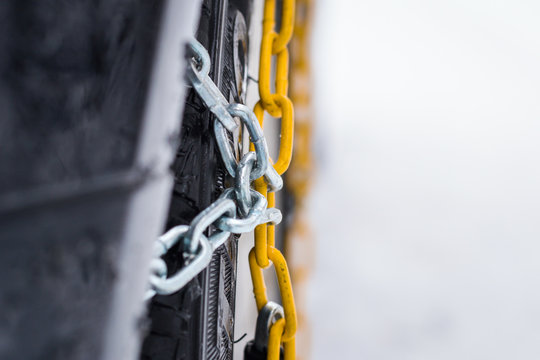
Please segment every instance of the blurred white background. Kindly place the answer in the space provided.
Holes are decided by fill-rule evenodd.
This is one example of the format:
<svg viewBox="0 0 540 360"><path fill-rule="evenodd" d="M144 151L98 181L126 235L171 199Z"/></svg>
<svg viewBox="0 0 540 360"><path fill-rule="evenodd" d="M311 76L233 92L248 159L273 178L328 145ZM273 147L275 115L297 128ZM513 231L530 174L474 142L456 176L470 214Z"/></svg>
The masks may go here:
<svg viewBox="0 0 540 360"><path fill-rule="evenodd" d="M540 102L540 1L424 0L383 0L341 1L317 0L313 47L317 124L316 152L319 163L316 186L312 191L311 216L317 238L317 264L312 279L309 311L313 326L313 359L419 360L475 359L540 359Z"/></svg>

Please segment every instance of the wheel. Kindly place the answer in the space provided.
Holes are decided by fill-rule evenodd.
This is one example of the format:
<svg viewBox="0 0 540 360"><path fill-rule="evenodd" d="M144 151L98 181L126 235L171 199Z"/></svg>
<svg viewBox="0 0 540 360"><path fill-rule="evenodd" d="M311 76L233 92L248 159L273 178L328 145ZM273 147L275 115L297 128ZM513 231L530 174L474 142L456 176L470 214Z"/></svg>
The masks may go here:
<svg viewBox="0 0 540 360"><path fill-rule="evenodd" d="M173 76L161 76L165 70L175 75L186 63L182 59L183 46L195 23L195 1L99 0L8 0L0 5L1 30L0 81L0 283L0 359L38 359L135 359L140 351L142 299L148 280L147 265L150 261L153 241L163 229L172 183L168 170L174 151L169 141L179 119L167 115L178 113L185 97L184 84ZM166 69L158 66L163 59L170 59L171 67ZM164 105L163 99L176 98L180 100ZM155 88L160 88L161 99L155 95ZM168 26L173 12L174 27Z"/></svg>

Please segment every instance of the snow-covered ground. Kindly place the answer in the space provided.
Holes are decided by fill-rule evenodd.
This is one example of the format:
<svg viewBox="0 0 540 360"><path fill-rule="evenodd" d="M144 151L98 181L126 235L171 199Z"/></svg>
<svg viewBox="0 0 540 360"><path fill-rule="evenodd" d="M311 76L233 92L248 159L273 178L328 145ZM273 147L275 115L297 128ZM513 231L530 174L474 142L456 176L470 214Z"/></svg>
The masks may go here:
<svg viewBox="0 0 540 360"><path fill-rule="evenodd" d="M312 218L317 236L317 263L311 286L310 314L313 326L313 360L342 359L388 360L478 360L540 360L540 1L497 0L379 0L345 1L317 0L313 51L318 132L316 147L320 170L312 201Z"/></svg>

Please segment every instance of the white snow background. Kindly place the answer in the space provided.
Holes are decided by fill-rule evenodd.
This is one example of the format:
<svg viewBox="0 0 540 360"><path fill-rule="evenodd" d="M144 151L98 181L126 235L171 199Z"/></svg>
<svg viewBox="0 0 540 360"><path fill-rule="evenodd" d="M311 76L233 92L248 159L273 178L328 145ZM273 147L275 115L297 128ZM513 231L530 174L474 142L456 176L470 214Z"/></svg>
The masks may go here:
<svg viewBox="0 0 540 360"><path fill-rule="evenodd" d="M312 191L311 216L316 235L317 263L312 279L309 312L313 326L313 359L418 360L540 360L540 2L515 0L383 0L341 1L317 0L313 44L317 133L315 149L319 163L316 185Z"/></svg>

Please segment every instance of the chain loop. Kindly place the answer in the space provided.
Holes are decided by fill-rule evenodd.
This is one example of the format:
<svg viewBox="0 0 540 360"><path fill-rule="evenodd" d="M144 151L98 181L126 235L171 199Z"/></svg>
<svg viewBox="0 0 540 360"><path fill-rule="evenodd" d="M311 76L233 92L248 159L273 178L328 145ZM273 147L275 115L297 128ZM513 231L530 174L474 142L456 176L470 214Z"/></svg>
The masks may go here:
<svg viewBox="0 0 540 360"><path fill-rule="evenodd" d="M246 127L252 144L253 144L253 150L256 154L257 161L249 179L253 180L260 177L268 171L269 162L268 157L268 151L265 138L257 119L254 114L249 108L242 104L231 104L227 106L227 110L230 115L238 117ZM214 130L217 144L228 172L233 178L236 174L236 168L238 165L234 151L229 144L229 139L225 129L221 122L214 122Z"/></svg>
<svg viewBox="0 0 540 360"><path fill-rule="evenodd" d="M283 109L281 121L279 154L278 158L273 166L277 173L281 176L287 170L292 158L292 154L294 134L294 122L293 105L289 98L282 95L277 94L272 96L276 103L280 104L280 108ZM260 126L263 127L264 117L264 110L261 100L254 106L254 113L259 121Z"/></svg>
<svg viewBox="0 0 540 360"><path fill-rule="evenodd" d="M181 240L189 230L189 226L181 225L173 228L163 235L156 241L155 252L156 258L153 259L151 266L150 284L152 288L145 295L146 300L157 294L167 295L175 292L186 284L201 271L207 266L211 259L212 249L210 244L205 236L201 236L198 253L190 259L189 266L184 267L171 277L167 278L166 264L160 257Z"/></svg>
<svg viewBox="0 0 540 360"><path fill-rule="evenodd" d="M234 233L244 233L253 231L255 227L261 224L270 222L274 224L280 223L282 219L281 211L277 209L267 209L267 201L265 197L255 190L251 190L252 203L248 215L244 218L240 219L223 216L216 221L216 226L223 231ZM229 198L233 198L235 196L234 189L226 189L222 196Z"/></svg>
<svg viewBox="0 0 540 360"><path fill-rule="evenodd" d="M287 341L294 337L296 329L297 320L291 281L286 262L280 251L270 245L268 248L268 256L274 265L284 309L286 323L284 332L282 336L283 341ZM256 262L254 248L249 253L249 262L256 303L259 310L263 308L268 301L262 269Z"/></svg>
<svg viewBox="0 0 540 360"><path fill-rule="evenodd" d="M236 130L237 124L227 110L228 102L209 76L210 64L211 64L209 55L206 49L198 41L192 41L188 43L187 52L191 57L188 61L188 65L186 74L189 81L193 87L197 92L211 112L215 114L218 120L230 131Z"/></svg>
<svg viewBox="0 0 540 360"><path fill-rule="evenodd" d="M226 214L230 217L236 217L236 205L232 200L222 197L221 197L196 216L192 221L186 234L183 236L186 248L192 255L197 250L198 244L203 235L203 232L212 224L222 216Z"/></svg>
<svg viewBox="0 0 540 360"><path fill-rule="evenodd" d="M202 234L199 244L199 250L190 260L188 264L171 277L165 278L150 276L150 283L153 290L155 290L157 294L164 295L168 295L173 293L184 287L186 284L194 278L203 270L207 267L211 260L213 249L207 238Z"/></svg>
<svg viewBox="0 0 540 360"><path fill-rule="evenodd" d="M263 26L263 33L261 47L259 73L259 93L263 108L275 117L281 117L282 108L275 100L272 96L270 82L272 62L272 56L277 54L276 65L276 94L287 96L288 78L288 65L289 61L287 46L291 38L294 28L295 0L284 0L282 4L281 21L281 28L279 33L275 33L275 26L276 22L275 18L276 4L276 0L266 0L264 5Z"/></svg>
<svg viewBox="0 0 540 360"><path fill-rule="evenodd" d="M247 152L239 163L237 169L235 179L235 188L234 188L236 199L238 200L239 210L240 214L244 216L248 214L252 199L250 192L251 188L250 174L253 168L253 164L256 160L256 156L254 152Z"/></svg>
<svg viewBox="0 0 540 360"><path fill-rule="evenodd" d="M279 33L273 44L272 51L273 54L276 54L287 48L287 46L292 36L294 28L295 12L295 0L283 0L282 5L281 24L281 28ZM265 18L266 16L266 12L267 10L269 15L275 13L275 0L270 0L268 6L265 5Z"/></svg>

